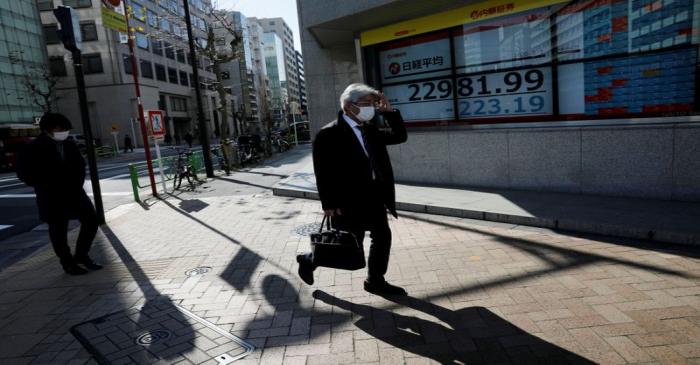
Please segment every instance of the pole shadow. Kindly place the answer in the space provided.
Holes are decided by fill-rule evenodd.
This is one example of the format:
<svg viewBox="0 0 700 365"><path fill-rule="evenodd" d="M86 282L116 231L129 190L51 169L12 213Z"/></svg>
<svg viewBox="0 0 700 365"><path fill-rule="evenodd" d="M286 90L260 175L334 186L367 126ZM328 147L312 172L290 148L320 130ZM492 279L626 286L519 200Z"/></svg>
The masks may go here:
<svg viewBox="0 0 700 365"><path fill-rule="evenodd" d="M369 335L397 348L446 364L502 363L511 364L594 364L594 362L528 333L483 307L470 307L455 311L411 297L385 297L397 304L428 314L447 324L445 325L421 318L397 314L387 310L350 302L338 298L320 290L315 290L312 296L318 300L345 310L362 317L353 324Z"/></svg>
<svg viewBox="0 0 700 365"><path fill-rule="evenodd" d="M143 346L124 356L124 361L129 361L140 364L181 359L181 355L194 349L195 330L190 322L174 303L170 297L163 295L155 288L146 274L113 231L106 225L100 226L105 236L143 293L145 298L145 303L138 311L133 308L127 309L129 316L117 312L71 327L71 332L92 354L102 364L108 364L114 362L99 343L93 342L91 336L80 328L84 324L89 323L99 328L100 323L106 323L109 318L129 317L120 322L113 322L119 324L119 328L125 335L123 346L134 345L136 339L144 337L152 338L154 333L164 333L169 332L168 339L161 342ZM167 315L167 320L162 319Z"/></svg>

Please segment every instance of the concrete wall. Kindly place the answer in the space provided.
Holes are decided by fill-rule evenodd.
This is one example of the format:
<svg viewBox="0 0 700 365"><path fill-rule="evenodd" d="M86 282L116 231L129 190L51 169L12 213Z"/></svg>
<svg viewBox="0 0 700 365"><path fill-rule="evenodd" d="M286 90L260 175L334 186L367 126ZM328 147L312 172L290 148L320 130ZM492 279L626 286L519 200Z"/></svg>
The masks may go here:
<svg viewBox="0 0 700 365"><path fill-rule="evenodd" d="M635 126L532 128L477 130L427 131L409 131L409 140L404 144L390 147L390 151L397 180L405 182L483 188L503 188L638 197L672 200L700 200L700 123L680 123Z"/></svg>

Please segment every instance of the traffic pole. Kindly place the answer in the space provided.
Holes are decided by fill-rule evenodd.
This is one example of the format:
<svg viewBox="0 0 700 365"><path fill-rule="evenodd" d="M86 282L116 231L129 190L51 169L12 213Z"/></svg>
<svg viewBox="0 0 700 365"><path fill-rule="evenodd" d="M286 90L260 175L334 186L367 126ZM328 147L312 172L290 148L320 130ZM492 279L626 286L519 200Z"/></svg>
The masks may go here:
<svg viewBox="0 0 700 365"><path fill-rule="evenodd" d="M130 60L137 101L138 116L142 135L146 161L152 193L154 197L158 196L157 188L153 168L147 129L144 117L144 111L141 98L140 84L138 78L138 69L134 51L132 32L129 23L128 1L124 0L125 16Z"/></svg>
<svg viewBox="0 0 700 365"><path fill-rule="evenodd" d="M83 72L82 65L82 54L80 50L73 50L72 54L76 83L76 88L78 93L81 116L83 127L83 131L86 141L87 154L91 180L91 184L92 188L95 207L99 224L105 224L105 218L96 160L94 141L89 117Z"/></svg>
<svg viewBox="0 0 700 365"><path fill-rule="evenodd" d="M185 15L185 19L189 43L190 56L194 80L196 82L195 89L195 95L197 100L199 135L200 141L202 148L206 174L208 178L213 178L214 176L212 160L210 154L210 148L208 132L206 123L204 119L203 105L202 104L198 69L191 23L188 0L183 0Z"/></svg>

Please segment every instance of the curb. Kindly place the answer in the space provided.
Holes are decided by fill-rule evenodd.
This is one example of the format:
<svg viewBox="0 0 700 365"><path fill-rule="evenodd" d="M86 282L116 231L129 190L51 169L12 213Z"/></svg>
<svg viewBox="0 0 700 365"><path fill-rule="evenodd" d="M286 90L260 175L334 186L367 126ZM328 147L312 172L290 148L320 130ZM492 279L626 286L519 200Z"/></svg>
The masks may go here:
<svg viewBox="0 0 700 365"><path fill-rule="evenodd" d="M700 233L670 231L651 228L623 226L619 225L580 221L562 218L533 217L504 213L489 212L411 203L396 201L397 210L438 215L496 222L552 229L562 231L627 238L656 242L700 246ZM278 196L319 200L319 193L312 191L305 191L281 188L272 188L273 195Z"/></svg>

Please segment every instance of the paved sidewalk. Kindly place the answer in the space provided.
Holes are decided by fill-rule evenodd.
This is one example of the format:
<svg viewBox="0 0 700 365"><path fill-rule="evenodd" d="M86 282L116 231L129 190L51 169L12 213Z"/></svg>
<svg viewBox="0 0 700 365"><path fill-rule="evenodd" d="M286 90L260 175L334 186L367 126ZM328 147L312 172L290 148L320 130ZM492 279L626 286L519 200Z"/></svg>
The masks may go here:
<svg viewBox="0 0 700 365"><path fill-rule="evenodd" d="M110 363L215 364L227 362L221 356L244 356L237 364L420 364L433 363L474 364L533 363L623 364L700 363L700 256L694 247L567 235L539 228L417 213L402 213L400 219L390 221L394 237L388 280L407 289L411 297L386 299L362 291L365 271L317 270L315 286L308 287L297 278L295 255L308 249L306 233L320 222L320 207L317 201L276 196L262 186L260 194L213 196L192 191L163 201L124 205L109 212L92 252L107 265L104 270L81 277L64 276L50 248L46 246L0 272L0 364L93 364L108 358ZM221 179L210 182L208 191L225 192L232 182ZM231 334L256 347L250 355L226 334Z"/></svg>
<svg viewBox="0 0 700 365"><path fill-rule="evenodd" d="M397 206L399 210L475 219L538 227L557 229L565 231L650 240L661 242L700 245L700 203L611 197L576 194L505 190L481 190L397 184ZM318 199L312 162L310 160L304 168L277 184L273 189L274 195L314 199Z"/></svg>

